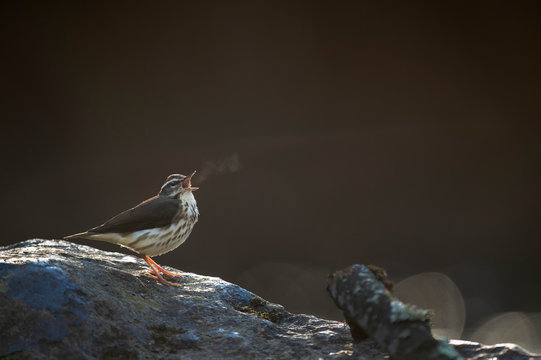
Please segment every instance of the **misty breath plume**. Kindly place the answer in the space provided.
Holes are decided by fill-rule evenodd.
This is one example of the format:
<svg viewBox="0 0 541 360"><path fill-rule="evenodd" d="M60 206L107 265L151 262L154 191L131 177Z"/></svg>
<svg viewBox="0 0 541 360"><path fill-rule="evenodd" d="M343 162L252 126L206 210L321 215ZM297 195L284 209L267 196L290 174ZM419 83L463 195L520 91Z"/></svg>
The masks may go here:
<svg viewBox="0 0 541 360"><path fill-rule="evenodd" d="M238 171L241 167L238 153L234 153L229 156L217 161L208 161L204 164L203 168L199 171L197 176L198 182L202 182L206 180L210 176L218 174L231 173Z"/></svg>

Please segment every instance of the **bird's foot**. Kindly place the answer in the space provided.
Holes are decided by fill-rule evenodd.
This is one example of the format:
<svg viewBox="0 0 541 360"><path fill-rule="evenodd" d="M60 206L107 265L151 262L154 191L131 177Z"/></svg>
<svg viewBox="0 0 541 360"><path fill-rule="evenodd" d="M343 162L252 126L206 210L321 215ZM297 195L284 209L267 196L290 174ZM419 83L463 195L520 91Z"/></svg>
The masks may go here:
<svg viewBox="0 0 541 360"><path fill-rule="evenodd" d="M174 273L168 271L164 269L158 264L153 260L150 257L146 256L147 259L144 260L146 260L148 259L157 269L160 272L165 275L167 275L173 277L179 277L182 275Z"/></svg>
<svg viewBox="0 0 541 360"><path fill-rule="evenodd" d="M175 286L177 287L181 285L179 284L171 283L163 278L160 273L161 272L168 275L177 276L181 276L179 275L168 272L162 268L151 259L150 257L146 256L142 256L143 258L151 268L151 272L148 275L153 278L158 280L161 283L168 286Z"/></svg>
<svg viewBox="0 0 541 360"><path fill-rule="evenodd" d="M167 286L171 286L178 287L181 285L179 284L170 282L166 280L160 275L159 274L147 273L146 275L157 280L161 283Z"/></svg>

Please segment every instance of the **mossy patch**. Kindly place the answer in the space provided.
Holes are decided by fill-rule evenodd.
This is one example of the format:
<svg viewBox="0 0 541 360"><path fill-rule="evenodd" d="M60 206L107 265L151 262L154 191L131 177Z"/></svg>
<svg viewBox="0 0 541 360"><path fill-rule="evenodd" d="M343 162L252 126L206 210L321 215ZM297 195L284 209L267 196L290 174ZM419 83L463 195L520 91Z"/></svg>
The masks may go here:
<svg viewBox="0 0 541 360"><path fill-rule="evenodd" d="M274 323L278 323L282 320L284 316L283 312L279 311L275 309L268 309L267 305L267 301L257 296L250 299L250 305L248 306L236 307L237 310L245 313L252 314L256 315L266 320Z"/></svg>
<svg viewBox="0 0 541 360"><path fill-rule="evenodd" d="M386 270L380 267L373 265L367 265L367 268L375 275L378 280L382 282L388 291L392 292L394 284L393 283L388 276Z"/></svg>

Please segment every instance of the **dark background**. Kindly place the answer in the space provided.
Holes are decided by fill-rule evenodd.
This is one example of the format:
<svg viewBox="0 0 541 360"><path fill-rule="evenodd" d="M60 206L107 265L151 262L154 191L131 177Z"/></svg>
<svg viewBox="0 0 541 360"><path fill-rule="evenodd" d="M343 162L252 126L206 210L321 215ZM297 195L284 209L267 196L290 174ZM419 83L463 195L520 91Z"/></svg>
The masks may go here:
<svg viewBox="0 0 541 360"><path fill-rule="evenodd" d="M466 330L475 328L492 316L510 311L531 314L540 311L540 201L541 27L539 2L453 2L444 7L441 2L256 2L204 2L90 5L75 3L3 3L1 11L2 45L1 69L2 245L35 237L57 238L92 227L157 192L168 173L201 171L194 179L201 218L188 241L175 251L156 259L159 263L235 282L294 311L342 319L325 292L326 274L354 263L372 263L385 267L395 281L423 272L444 272L460 288L466 307ZM86 242L109 251L125 251L114 245Z"/></svg>

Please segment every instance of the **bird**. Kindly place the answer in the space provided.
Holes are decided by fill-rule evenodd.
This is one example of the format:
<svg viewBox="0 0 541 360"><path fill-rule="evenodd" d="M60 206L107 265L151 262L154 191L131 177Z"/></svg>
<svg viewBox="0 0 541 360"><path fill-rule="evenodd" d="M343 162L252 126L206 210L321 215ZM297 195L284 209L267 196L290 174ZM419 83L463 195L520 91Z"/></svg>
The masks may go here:
<svg viewBox="0 0 541 360"><path fill-rule="evenodd" d="M63 237L68 240L79 238L86 239L104 241L122 246L136 252L151 268L150 276L156 279L161 283L168 286L181 286L163 278L162 274L175 277L181 276L165 270L151 258L172 251L186 241L199 217L199 212L193 192L199 188L192 186L191 179L197 171L193 171L190 175L172 174L168 176L157 195L148 199L129 209L118 214L101 225L83 232Z"/></svg>

